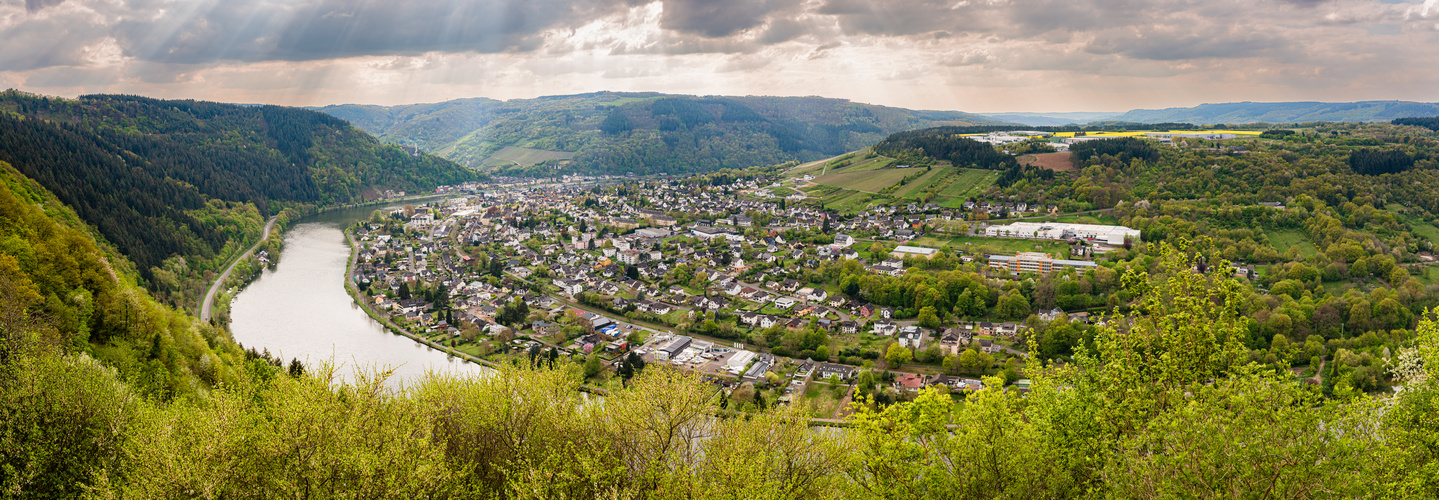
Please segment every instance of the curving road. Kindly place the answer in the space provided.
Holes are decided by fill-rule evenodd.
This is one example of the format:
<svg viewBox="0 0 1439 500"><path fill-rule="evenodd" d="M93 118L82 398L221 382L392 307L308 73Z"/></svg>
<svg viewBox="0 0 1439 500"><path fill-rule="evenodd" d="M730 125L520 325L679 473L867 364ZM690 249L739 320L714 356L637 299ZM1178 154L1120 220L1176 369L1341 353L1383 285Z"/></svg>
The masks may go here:
<svg viewBox="0 0 1439 500"><path fill-rule="evenodd" d="M199 317L202 322L209 322L212 315L211 309L215 298L221 287L238 263L249 256L267 239L277 220L277 216L272 216L263 228L261 236L254 245L234 259L228 267L216 278L207 291L199 311Z"/></svg>

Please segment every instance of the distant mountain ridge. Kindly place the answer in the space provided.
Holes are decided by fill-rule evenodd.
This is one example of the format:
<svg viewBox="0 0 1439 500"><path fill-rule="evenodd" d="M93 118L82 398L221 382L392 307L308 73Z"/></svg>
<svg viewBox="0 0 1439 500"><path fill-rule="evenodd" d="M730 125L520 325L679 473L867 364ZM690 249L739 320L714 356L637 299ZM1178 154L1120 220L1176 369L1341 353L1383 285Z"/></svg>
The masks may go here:
<svg viewBox="0 0 1439 500"><path fill-rule="evenodd" d="M1104 121L1113 119L1124 113L1118 112L1066 112L1062 113L1022 112L996 113L981 114L981 116L995 120L1016 123L1033 126L1062 126L1074 124L1083 124L1096 121Z"/></svg>
<svg viewBox="0 0 1439 500"><path fill-rule="evenodd" d="M1121 113L1000 113L980 114L986 118L1035 126L1058 126L1099 122L1161 123L1190 123L1198 125L1258 123L1347 122L1370 122L1389 121L1397 118L1439 116L1439 103L1400 101L1319 102L1315 101L1285 102L1246 102L1208 103L1197 106L1159 109L1136 109Z"/></svg>
<svg viewBox="0 0 1439 500"><path fill-rule="evenodd" d="M1396 118L1439 115L1439 104L1404 101L1361 101L1357 102L1281 102L1263 103L1249 102L1206 104L1188 108L1148 109L1131 110L1110 120L1145 123L1168 122L1182 122L1198 124L1257 123L1296 123L1321 121L1338 122L1366 122L1389 121Z"/></svg>
<svg viewBox="0 0 1439 500"><path fill-rule="evenodd" d="M1002 124L1006 122L957 111L919 111L817 97L709 96L672 95L650 92L599 92L503 101L482 98L397 106L339 105L311 108L346 120L388 142L414 146L468 166L525 174L540 174L558 170L597 173L683 173L821 159L872 145L893 132L946 125ZM574 156L530 155L531 161L515 161L517 149L570 153Z"/></svg>

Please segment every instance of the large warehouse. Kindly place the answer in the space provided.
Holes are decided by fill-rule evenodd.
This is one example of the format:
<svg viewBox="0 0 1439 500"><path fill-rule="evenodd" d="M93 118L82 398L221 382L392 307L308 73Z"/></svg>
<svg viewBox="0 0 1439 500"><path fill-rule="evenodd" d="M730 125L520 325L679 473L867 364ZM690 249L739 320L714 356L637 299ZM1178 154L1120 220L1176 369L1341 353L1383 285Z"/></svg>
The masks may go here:
<svg viewBox="0 0 1439 500"><path fill-rule="evenodd" d="M989 226L985 228L985 235L991 237L1002 237L1036 239L1053 239L1062 240L1071 238L1093 240L1113 245L1122 245L1127 238L1134 243L1140 242L1140 231L1122 226L1044 222L1016 222L1008 225Z"/></svg>

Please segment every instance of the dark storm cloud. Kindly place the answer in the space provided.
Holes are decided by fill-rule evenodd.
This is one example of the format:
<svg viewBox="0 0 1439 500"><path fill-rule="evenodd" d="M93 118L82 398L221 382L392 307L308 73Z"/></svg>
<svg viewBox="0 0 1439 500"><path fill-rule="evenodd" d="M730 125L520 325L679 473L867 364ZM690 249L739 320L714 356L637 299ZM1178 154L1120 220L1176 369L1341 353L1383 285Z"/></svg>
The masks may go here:
<svg viewBox="0 0 1439 500"><path fill-rule="evenodd" d="M1286 55L1288 45L1282 38L1262 33L1204 29L1196 30L1181 30L1160 28L1124 33L1105 33L1098 36L1086 46L1086 51L1093 54L1117 54L1136 59L1163 61L1216 58L1242 58Z"/></svg>
<svg viewBox="0 0 1439 500"><path fill-rule="evenodd" d="M795 2L791 0L667 0L664 4L664 11L659 23L661 27L669 30L700 35L711 38L727 37L763 25L767 18L788 10L795 6Z"/></svg>
<svg viewBox="0 0 1439 500"><path fill-rule="evenodd" d="M62 3L66 0L25 0L26 10L30 12L33 12Z"/></svg>
<svg viewBox="0 0 1439 500"><path fill-rule="evenodd" d="M115 28L127 51L150 61L197 63L218 60L283 60L298 61L372 55L402 55L433 51L490 53L535 51L541 44L544 31L552 29L570 29L595 19L614 14L630 6L626 1L506 0L485 0L466 2L427 0L400 2L385 0L323 0L307 3L291 4L229 1L210 3L189 17L177 11L173 20L158 21L137 16L121 23Z"/></svg>

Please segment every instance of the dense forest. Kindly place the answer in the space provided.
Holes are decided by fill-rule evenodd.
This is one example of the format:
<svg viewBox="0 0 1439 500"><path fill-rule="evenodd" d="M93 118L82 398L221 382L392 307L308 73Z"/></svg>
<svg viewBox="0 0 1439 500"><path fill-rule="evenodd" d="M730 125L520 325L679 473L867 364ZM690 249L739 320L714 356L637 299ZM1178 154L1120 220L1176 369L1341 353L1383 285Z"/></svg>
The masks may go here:
<svg viewBox="0 0 1439 500"><path fill-rule="evenodd" d="M1100 155L1109 155L1126 164L1132 159L1138 159L1150 162L1156 161L1159 157L1159 152L1151 141L1130 137L1085 141L1071 145L1071 160L1080 166L1090 159Z"/></svg>
<svg viewBox="0 0 1439 500"><path fill-rule="evenodd" d="M388 108L372 106L329 106L319 110L348 120L390 142L415 145L469 166L480 166L507 174L550 175L559 172L634 174L701 172L781 163L792 160L812 160L866 147L890 133L935 125L998 123L973 115L955 112L915 111L854 103L840 99L762 97L676 96L653 93L599 93L505 101L475 99ZM493 158L506 146L573 153L573 160L527 163Z"/></svg>
<svg viewBox="0 0 1439 500"><path fill-rule="evenodd" d="M1432 130L1439 131L1439 116L1433 117L1423 117L1401 118L1396 119L1391 122L1396 125L1404 125L1419 126L1431 129Z"/></svg>
<svg viewBox="0 0 1439 500"><path fill-rule="evenodd" d="M425 191L437 186L475 179L472 172L435 156L410 154L397 147L383 144L335 117L303 109L268 106L242 106L196 101L166 101L133 96L95 95L72 100L8 91L0 94L0 159L50 190L138 265L143 278L154 281L157 270L169 266L194 275L228 258L230 242L257 236L259 227L251 214L262 220L288 206L357 202L368 190ZM187 262L180 264L169 261L177 256Z"/></svg>
<svg viewBox="0 0 1439 500"><path fill-rule="evenodd" d="M949 161L953 166L990 169L1002 169L1018 165L1017 161L1011 156L1001 152L991 145L960 136L949 127L940 127L893 134L873 146L873 151L878 154L893 157L902 161L923 165L937 161Z"/></svg>

